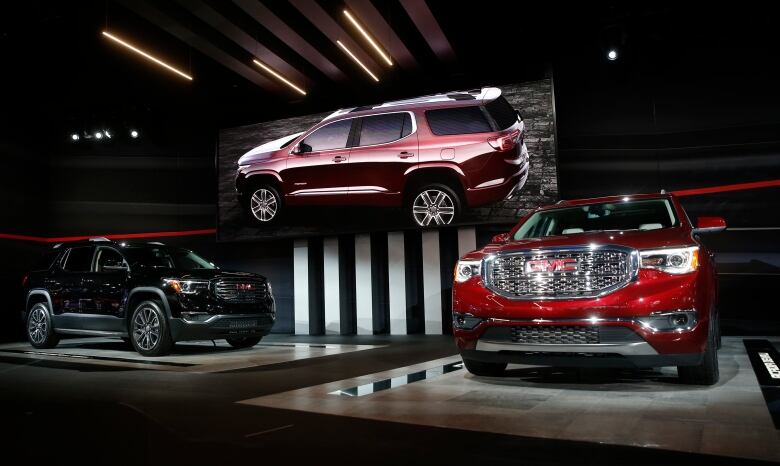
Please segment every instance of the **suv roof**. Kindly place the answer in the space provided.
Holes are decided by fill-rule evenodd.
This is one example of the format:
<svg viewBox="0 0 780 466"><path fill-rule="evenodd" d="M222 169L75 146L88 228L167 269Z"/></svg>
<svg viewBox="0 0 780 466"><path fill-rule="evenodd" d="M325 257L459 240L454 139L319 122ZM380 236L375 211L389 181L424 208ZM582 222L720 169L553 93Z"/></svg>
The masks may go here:
<svg viewBox="0 0 780 466"><path fill-rule="evenodd" d="M446 92L387 102L379 104L340 109L325 117L322 122L333 120L344 115L355 116L362 116L383 113L387 111L403 111L422 107L431 108L439 108L457 106L462 106L467 102L475 105L494 100L501 96L501 89L494 87L484 87L479 89Z"/></svg>
<svg viewBox="0 0 780 466"><path fill-rule="evenodd" d="M53 246L53 249L74 247L81 246L104 245L110 245L118 247L130 246L134 247L149 246L168 246L160 242L129 242L123 241L119 242L100 237L62 243L58 243Z"/></svg>
<svg viewBox="0 0 780 466"><path fill-rule="evenodd" d="M591 198L587 198L572 200L561 200L554 204L542 206L536 210L541 210L562 207L583 205L600 203L619 202L626 200L660 199L671 199L674 195L670 193L648 193L644 194L618 195Z"/></svg>

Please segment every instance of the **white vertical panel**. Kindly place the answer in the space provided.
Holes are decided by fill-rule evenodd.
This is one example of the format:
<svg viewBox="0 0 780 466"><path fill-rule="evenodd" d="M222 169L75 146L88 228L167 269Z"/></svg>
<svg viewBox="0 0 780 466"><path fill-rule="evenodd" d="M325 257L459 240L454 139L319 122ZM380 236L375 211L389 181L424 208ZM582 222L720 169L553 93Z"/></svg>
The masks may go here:
<svg viewBox="0 0 780 466"><path fill-rule="evenodd" d="M476 233L474 227L466 227L458 229L458 245L459 257L461 257L467 253L476 249Z"/></svg>
<svg viewBox="0 0 780 466"><path fill-rule="evenodd" d="M401 232L390 232L388 235L388 266L389 302L390 334L407 334L406 306L406 286L404 250L404 234Z"/></svg>
<svg viewBox="0 0 780 466"><path fill-rule="evenodd" d="M355 236L355 262L356 308L357 330L357 335L373 335L373 313L371 257L371 244L370 235L366 234L360 234Z"/></svg>
<svg viewBox="0 0 780 466"><path fill-rule="evenodd" d="M440 255L439 244L439 232L435 230L422 231L422 246L423 292L425 327L425 334L442 334L442 318L441 285Z"/></svg>
<svg viewBox="0 0 780 466"><path fill-rule="evenodd" d="M340 297L339 274L339 258L338 237L326 238L323 242L324 302L325 326L325 334L340 334Z"/></svg>
<svg viewBox="0 0 780 466"><path fill-rule="evenodd" d="M294 293L294 324L295 334L309 335L310 331L309 324L309 304L308 261L308 240L303 239L294 241L293 257L294 277L293 289Z"/></svg>

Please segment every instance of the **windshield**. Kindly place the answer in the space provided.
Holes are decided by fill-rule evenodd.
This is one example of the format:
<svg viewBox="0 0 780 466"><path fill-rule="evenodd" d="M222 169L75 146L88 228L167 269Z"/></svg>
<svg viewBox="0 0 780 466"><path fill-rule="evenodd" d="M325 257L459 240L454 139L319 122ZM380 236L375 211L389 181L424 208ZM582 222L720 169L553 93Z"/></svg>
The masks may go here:
<svg viewBox="0 0 780 466"><path fill-rule="evenodd" d="M678 222L670 202L666 199L653 199L591 204L573 207L566 207L539 211L532 215L517 231L514 236L514 240L576 234L587 232L611 230L652 230L676 226Z"/></svg>
<svg viewBox="0 0 780 466"><path fill-rule="evenodd" d="M212 269L216 269L216 266L191 251L185 249L161 247L127 247L122 250L127 258L131 268L137 266L156 268L165 268L181 270Z"/></svg>

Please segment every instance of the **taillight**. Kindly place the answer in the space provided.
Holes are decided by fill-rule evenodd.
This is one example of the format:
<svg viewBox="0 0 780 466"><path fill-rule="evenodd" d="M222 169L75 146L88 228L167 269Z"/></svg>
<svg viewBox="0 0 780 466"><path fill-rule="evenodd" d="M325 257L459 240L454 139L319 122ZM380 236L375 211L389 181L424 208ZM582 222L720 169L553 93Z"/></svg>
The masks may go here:
<svg viewBox="0 0 780 466"><path fill-rule="evenodd" d="M488 139L488 143L496 150L506 151L511 149L515 147L518 141L520 134L520 130L516 130L506 135L502 136Z"/></svg>
<svg viewBox="0 0 780 466"><path fill-rule="evenodd" d="M24 275L22 280L22 284L23 288L27 284L29 277L28 275Z"/></svg>

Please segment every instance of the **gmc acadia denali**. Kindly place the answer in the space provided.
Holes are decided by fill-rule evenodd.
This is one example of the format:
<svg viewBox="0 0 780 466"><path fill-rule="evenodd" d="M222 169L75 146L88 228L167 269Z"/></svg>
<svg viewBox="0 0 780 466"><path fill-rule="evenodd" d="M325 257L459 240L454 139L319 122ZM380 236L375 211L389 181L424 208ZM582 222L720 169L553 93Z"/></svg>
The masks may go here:
<svg viewBox="0 0 780 466"><path fill-rule="evenodd" d="M640 367L677 366L680 379L686 383L710 385L718 381L717 350L720 344L717 304L717 284L713 256L699 240L699 233L726 229L723 218L702 216L694 228L675 196L664 193L567 201L537 209L522 219L508 234L497 235L490 244L463 257L456 266L453 293L453 323L455 340L468 370L477 375L500 375L509 363L561 366Z"/></svg>
<svg viewBox="0 0 780 466"><path fill-rule="evenodd" d="M235 185L239 200L254 221L265 224L275 221L285 206L308 205L351 205L405 207L415 224L422 226L450 224L456 219L460 209L496 202L510 197L523 187L528 176L529 158L524 143L524 124L520 115L505 99L498 88L485 88L476 90L435 95L337 111L307 131L263 144L240 157Z"/></svg>
<svg viewBox="0 0 780 466"><path fill-rule="evenodd" d="M189 250L166 246L160 243L119 244L105 239L94 239L55 246L24 279L26 304L23 316L29 341L35 348L50 348L57 345L61 334L96 336L116 336L130 342L138 353L145 356L160 356L168 353L175 342L184 340L225 339L232 347L242 348L254 346L269 332L275 318L275 304L270 285L264 277L249 273L224 271Z"/></svg>

